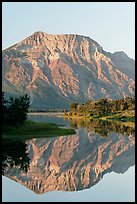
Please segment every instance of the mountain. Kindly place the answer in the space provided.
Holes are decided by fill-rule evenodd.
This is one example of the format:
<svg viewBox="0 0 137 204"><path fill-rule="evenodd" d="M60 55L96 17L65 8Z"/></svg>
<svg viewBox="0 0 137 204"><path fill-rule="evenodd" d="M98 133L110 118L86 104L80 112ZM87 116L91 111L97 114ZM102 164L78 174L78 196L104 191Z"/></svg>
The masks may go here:
<svg viewBox="0 0 137 204"><path fill-rule="evenodd" d="M18 43L2 51L2 89L7 97L10 95L15 96L26 93L30 94L31 103L31 107L36 108L69 108L70 102L74 101L83 103L89 99L109 98L116 99L126 96L134 96L135 92L135 61L127 56L124 52L118 52L112 53L104 51L102 47L97 42L90 38L85 36L70 34L54 35L41 32L36 32L19 43Z"/></svg>
<svg viewBox="0 0 137 204"><path fill-rule="evenodd" d="M113 172L120 173L118 174L125 173L129 167L134 166L135 162L135 133L130 134L129 136L127 135L118 134L114 132L109 133L108 137L102 137L98 134L93 132L87 132L85 128L81 128L76 130L76 135L47 138L35 139L25 141L27 145L26 151L29 155L30 161L29 167L27 172L20 170L19 163L18 159L15 165L9 165L5 168L4 175L5 176L25 186L29 189L35 192L41 194L50 191L76 191L83 190L95 185L102 179L105 174ZM10 154L7 161L10 163ZM19 159L23 159L23 155L22 157Z"/></svg>

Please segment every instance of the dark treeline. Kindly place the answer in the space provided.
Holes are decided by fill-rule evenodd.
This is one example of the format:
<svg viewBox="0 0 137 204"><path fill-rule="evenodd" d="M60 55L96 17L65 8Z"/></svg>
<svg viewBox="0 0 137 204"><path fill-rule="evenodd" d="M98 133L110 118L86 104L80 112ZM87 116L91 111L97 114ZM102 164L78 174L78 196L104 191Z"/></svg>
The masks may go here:
<svg viewBox="0 0 137 204"><path fill-rule="evenodd" d="M2 92L2 124L3 126L8 125L19 125L23 123L26 120L27 116L28 108L30 107L29 96L26 94L23 96L18 97L20 98L16 98L10 97L9 101L7 101L4 97L4 92Z"/></svg>
<svg viewBox="0 0 137 204"><path fill-rule="evenodd" d="M85 104L71 103L70 106L70 110L69 115L76 115L81 116L86 115L90 116L94 115L101 116L106 115L111 113L112 114L118 112L120 112L126 110L135 110L135 98L130 97L126 97L126 98L115 100L110 100L106 98L100 99L97 101L92 100L88 100Z"/></svg>

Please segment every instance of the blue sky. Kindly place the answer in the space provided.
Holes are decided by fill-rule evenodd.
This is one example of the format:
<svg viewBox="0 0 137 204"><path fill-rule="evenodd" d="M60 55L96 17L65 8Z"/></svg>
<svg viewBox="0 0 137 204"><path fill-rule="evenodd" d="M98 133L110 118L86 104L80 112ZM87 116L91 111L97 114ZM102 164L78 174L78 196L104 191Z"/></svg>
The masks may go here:
<svg viewBox="0 0 137 204"><path fill-rule="evenodd" d="M29 36L33 33L37 31L42 31L47 33L56 34L76 34L88 36L98 42L102 46L105 51L113 52L118 51L124 51L130 58L135 58L135 2L2 2L2 50L20 41Z"/></svg>

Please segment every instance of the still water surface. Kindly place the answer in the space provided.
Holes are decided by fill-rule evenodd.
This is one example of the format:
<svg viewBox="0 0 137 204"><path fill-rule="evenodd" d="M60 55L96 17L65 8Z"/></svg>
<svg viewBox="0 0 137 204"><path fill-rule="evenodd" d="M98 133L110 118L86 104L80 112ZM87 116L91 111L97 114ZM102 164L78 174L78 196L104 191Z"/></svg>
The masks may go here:
<svg viewBox="0 0 137 204"><path fill-rule="evenodd" d="M59 117L43 114L28 116L32 120L42 122L50 122L62 125L66 127L73 127L76 131L76 135L47 138L40 138L28 140L24 143L20 142L14 143L11 149L7 146L12 144L2 143L4 147L3 160L2 195L2 201L5 202L65 202L80 202L84 201L91 202L134 202L135 200L135 134L133 129L117 125L113 123L108 123L88 121L73 120L69 121Z"/></svg>

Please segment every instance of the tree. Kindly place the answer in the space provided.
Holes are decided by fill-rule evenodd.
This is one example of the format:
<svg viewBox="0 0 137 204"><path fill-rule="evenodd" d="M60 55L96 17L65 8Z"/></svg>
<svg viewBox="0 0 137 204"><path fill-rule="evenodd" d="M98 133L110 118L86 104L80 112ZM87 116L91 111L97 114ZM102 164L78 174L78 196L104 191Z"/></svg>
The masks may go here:
<svg viewBox="0 0 137 204"><path fill-rule="evenodd" d="M17 98L10 97L10 100L8 101L7 102L4 98L4 92L2 96L3 97L2 100L2 110L3 108L2 113L3 113L2 116L3 123L4 125L8 124L13 125L19 125L21 124L26 120L27 116L28 109L30 106L29 97L26 93L24 96L19 96L21 97ZM7 103L8 103L8 105L4 105Z"/></svg>
<svg viewBox="0 0 137 204"><path fill-rule="evenodd" d="M7 120L8 112L8 104L7 106L8 102L4 97L4 92L2 92L2 124L5 124Z"/></svg>
<svg viewBox="0 0 137 204"><path fill-rule="evenodd" d="M101 115L108 113L108 103L109 103L107 98L103 98L99 100L96 104L97 104L98 114Z"/></svg>
<svg viewBox="0 0 137 204"><path fill-rule="evenodd" d="M79 103L73 103L73 101L70 105L70 111L75 112L77 108L78 104Z"/></svg>

